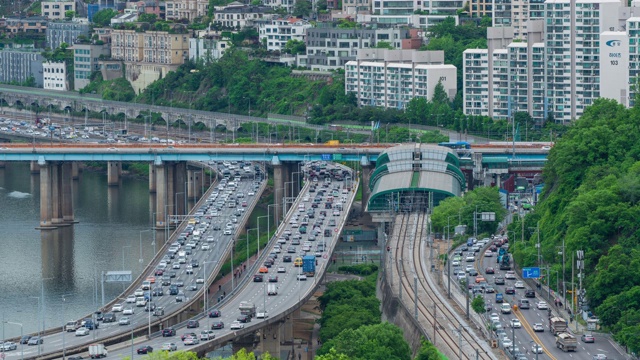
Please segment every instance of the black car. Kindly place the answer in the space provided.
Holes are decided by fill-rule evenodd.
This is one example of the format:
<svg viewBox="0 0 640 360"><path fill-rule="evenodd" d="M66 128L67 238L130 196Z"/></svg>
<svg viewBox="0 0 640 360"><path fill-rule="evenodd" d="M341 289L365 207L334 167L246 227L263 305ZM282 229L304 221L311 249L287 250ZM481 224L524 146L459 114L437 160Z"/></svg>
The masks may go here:
<svg viewBox="0 0 640 360"><path fill-rule="evenodd" d="M178 274L174 271L169 271L168 274L170 278L175 278L177 275Z"/></svg>
<svg viewBox="0 0 640 360"><path fill-rule="evenodd" d="M475 269L471 269L470 271L469 269L469 275L472 276L477 276L478 274L478 273Z"/></svg>
<svg viewBox="0 0 640 360"><path fill-rule="evenodd" d="M97 311L93 314L95 314L95 317L96 321L103 321L103 319L104 317L102 312L101 311Z"/></svg>
<svg viewBox="0 0 640 360"><path fill-rule="evenodd" d="M526 289L528 290L525 290L525 297L528 298L535 298L535 291L530 289Z"/></svg>
<svg viewBox="0 0 640 360"><path fill-rule="evenodd" d="M28 344L29 341L31 337L30 335L26 335L22 336L20 340L20 344Z"/></svg>
<svg viewBox="0 0 640 360"><path fill-rule="evenodd" d="M257 275L254 275L253 281L256 282L263 282L263 275L259 274L255 274Z"/></svg>
<svg viewBox="0 0 640 360"><path fill-rule="evenodd" d="M223 329L224 327L224 322L220 321L216 321L211 324L211 328L212 330L216 330Z"/></svg>
<svg viewBox="0 0 640 360"><path fill-rule="evenodd" d="M221 230L221 226L219 224L215 224L214 226L213 224L213 230Z"/></svg>
<svg viewBox="0 0 640 360"><path fill-rule="evenodd" d="M194 260L191 261L191 264L193 268L199 267L199 263L198 261L194 259Z"/></svg>
<svg viewBox="0 0 640 360"><path fill-rule="evenodd" d="M163 337L169 337L177 335L175 329L171 328L165 328L167 329L163 329L162 334Z"/></svg>
<svg viewBox="0 0 640 360"><path fill-rule="evenodd" d="M116 322L116 317L115 313L109 312L104 315L103 322L105 323L112 322Z"/></svg>
<svg viewBox="0 0 640 360"><path fill-rule="evenodd" d="M81 360L84 358L81 356L70 356L72 357L67 357L67 360Z"/></svg>
<svg viewBox="0 0 640 360"><path fill-rule="evenodd" d="M148 344L137 349L137 354L145 354L153 352L153 348L150 346Z"/></svg>
<svg viewBox="0 0 640 360"><path fill-rule="evenodd" d="M163 290L161 287L155 287L152 292L152 296L162 296L164 295Z"/></svg>
<svg viewBox="0 0 640 360"><path fill-rule="evenodd" d="M189 320L187 324L187 328L198 328L200 324L199 325L199 321L195 320Z"/></svg>
<svg viewBox="0 0 640 360"><path fill-rule="evenodd" d="M283 258L283 262L292 262L292 256L288 255L284 255Z"/></svg>
<svg viewBox="0 0 640 360"><path fill-rule="evenodd" d="M507 294L515 294L515 292L516 292L514 287L506 287L505 292Z"/></svg>
<svg viewBox="0 0 640 360"><path fill-rule="evenodd" d="M241 322L242 323L247 323L251 321L251 317L246 315L240 315L239 317L238 315L237 321Z"/></svg>

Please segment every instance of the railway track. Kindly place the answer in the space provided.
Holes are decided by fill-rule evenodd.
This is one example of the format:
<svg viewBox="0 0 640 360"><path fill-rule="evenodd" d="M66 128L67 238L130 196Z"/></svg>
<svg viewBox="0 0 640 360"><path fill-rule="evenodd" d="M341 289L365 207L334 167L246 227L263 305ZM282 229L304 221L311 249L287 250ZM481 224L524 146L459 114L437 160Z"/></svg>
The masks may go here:
<svg viewBox="0 0 640 360"><path fill-rule="evenodd" d="M391 265L399 275L399 284L391 284L398 287L400 300L405 304L407 309L413 312L417 310L417 320L423 327L423 332L429 336L436 347L451 359L494 359L493 354L486 353L479 340L468 331L467 324L463 321L452 311L450 307L441 302L437 295L438 290L435 285L427 280L429 270L425 262L423 245L427 245L427 214L422 212L397 215L394 224L391 237L394 261ZM462 310L457 306L453 308L462 314ZM417 304L415 301L417 294Z"/></svg>

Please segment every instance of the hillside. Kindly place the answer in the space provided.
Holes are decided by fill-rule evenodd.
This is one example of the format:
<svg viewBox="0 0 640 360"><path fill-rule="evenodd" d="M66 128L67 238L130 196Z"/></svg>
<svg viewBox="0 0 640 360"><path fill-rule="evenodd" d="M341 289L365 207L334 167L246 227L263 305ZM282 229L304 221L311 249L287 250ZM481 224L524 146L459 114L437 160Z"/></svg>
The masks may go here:
<svg viewBox="0 0 640 360"><path fill-rule="evenodd" d="M640 285L640 185L640 108L626 109L614 101L601 99L586 110L584 114L556 144L550 153L544 172L545 187L542 199L536 207L535 212L527 216L523 227L519 222L510 227L516 232L516 259L522 266L535 265L537 256L535 227L538 222L540 227L541 251L543 263L551 266L550 285L555 288L556 280L555 275L557 270L562 284L562 247L564 238L566 249L565 278L567 282L567 290L571 289L571 260L578 250L584 250L585 259L583 284L590 309L600 317L602 325L613 332L618 340L636 353L640 348ZM521 227L525 229L525 244L519 242Z"/></svg>

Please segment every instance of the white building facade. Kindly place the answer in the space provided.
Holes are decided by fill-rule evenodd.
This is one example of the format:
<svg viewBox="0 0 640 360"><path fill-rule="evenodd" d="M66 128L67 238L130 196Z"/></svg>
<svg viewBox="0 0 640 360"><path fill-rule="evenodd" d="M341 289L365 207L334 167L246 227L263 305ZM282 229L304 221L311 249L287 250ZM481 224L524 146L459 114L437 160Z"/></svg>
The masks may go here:
<svg viewBox="0 0 640 360"><path fill-rule="evenodd" d="M68 91L69 89L67 78L66 63L64 62L45 62L42 64L43 74L43 88L49 90L64 91Z"/></svg>
<svg viewBox="0 0 640 360"><path fill-rule="evenodd" d="M293 18L286 19L276 19L266 22L261 23L259 26L259 38L261 43L266 43L267 50L272 51L281 51L285 49L286 43L290 40L295 40L305 42L306 36L306 29L313 27L310 23L301 19Z"/></svg>

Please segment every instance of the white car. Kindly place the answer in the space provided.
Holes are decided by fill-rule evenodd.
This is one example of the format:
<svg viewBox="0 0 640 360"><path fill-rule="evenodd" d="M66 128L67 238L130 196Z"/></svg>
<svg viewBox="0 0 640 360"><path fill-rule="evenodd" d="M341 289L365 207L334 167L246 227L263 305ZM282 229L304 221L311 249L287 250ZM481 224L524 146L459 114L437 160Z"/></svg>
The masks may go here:
<svg viewBox="0 0 640 360"><path fill-rule="evenodd" d="M243 324L238 321L234 321L230 326L230 329L233 330L237 330L242 329L244 328L244 324Z"/></svg>
<svg viewBox="0 0 640 360"><path fill-rule="evenodd" d="M531 350L533 354L541 354L543 353L543 349L540 345L536 344L534 344Z"/></svg>
<svg viewBox="0 0 640 360"><path fill-rule="evenodd" d="M180 267L181 267L179 262L175 263L172 265L173 270L174 269L180 269Z"/></svg>
<svg viewBox="0 0 640 360"><path fill-rule="evenodd" d="M509 338L506 337L502 339L502 346L505 348L510 348L513 344L512 340Z"/></svg>
<svg viewBox="0 0 640 360"><path fill-rule="evenodd" d="M538 310L546 310L548 309L548 305L545 301L541 301L536 303L536 306Z"/></svg>
<svg viewBox="0 0 640 360"><path fill-rule="evenodd" d="M544 327L542 323L535 323L534 322L533 327L534 332L544 332Z"/></svg>
<svg viewBox="0 0 640 360"><path fill-rule="evenodd" d="M130 323L130 318L125 316L126 317L121 317L119 321L119 325L129 325Z"/></svg>
<svg viewBox="0 0 640 360"><path fill-rule="evenodd" d="M123 310L123 315L134 315L135 310L134 309L133 307L128 307Z"/></svg>
<svg viewBox="0 0 640 360"><path fill-rule="evenodd" d="M207 243L203 244L201 247L201 250L205 251L206 250L210 250L210 248L209 244L205 244Z"/></svg>
<svg viewBox="0 0 640 360"><path fill-rule="evenodd" d="M285 267L281 266L280 265L277 269L277 273L286 273L286 271Z"/></svg>
<svg viewBox="0 0 640 360"><path fill-rule="evenodd" d="M123 304L114 304L111 310L113 312L122 312L123 310Z"/></svg>
<svg viewBox="0 0 640 360"><path fill-rule="evenodd" d="M458 260L453 260L451 264L455 267L456 266L460 266L460 261Z"/></svg>
<svg viewBox="0 0 640 360"><path fill-rule="evenodd" d="M305 281L307 280L307 276L304 274L301 274L297 275L297 280L300 281Z"/></svg>
<svg viewBox="0 0 640 360"><path fill-rule="evenodd" d="M496 321L500 321L499 315L496 313L491 313L490 318L490 319L492 322Z"/></svg>
<svg viewBox="0 0 640 360"><path fill-rule="evenodd" d="M516 287L514 288L518 288L522 289L525 288L524 283L523 281L516 281L514 285Z"/></svg>
<svg viewBox="0 0 640 360"><path fill-rule="evenodd" d="M471 255L468 255L465 259L466 262L474 262L475 260L475 256Z"/></svg>
<svg viewBox="0 0 640 360"><path fill-rule="evenodd" d="M135 303L136 301L136 295L129 295L126 299L126 303Z"/></svg>
<svg viewBox="0 0 640 360"><path fill-rule="evenodd" d="M196 284L203 284L204 282L204 278L197 278L196 280Z"/></svg>
<svg viewBox="0 0 640 360"><path fill-rule="evenodd" d="M75 332L75 336L84 336L89 335L90 331L88 328L84 327L79 327Z"/></svg>
<svg viewBox="0 0 640 360"><path fill-rule="evenodd" d="M493 252L489 250L485 252L485 257L493 257Z"/></svg>
<svg viewBox="0 0 640 360"><path fill-rule="evenodd" d="M257 312L256 317L258 319L264 319L268 318L268 313L266 312Z"/></svg>
<svg viewBox="0 0 640 360"><path fill-rule="evenodd" d="M521 328L521 323L519 319L511 319L511 327L514 328Z"/></svg>
<svg viewBox="0 0 640 360"><path fill-rule="evenodd" d="M141 288L137 289L134 293L134 294L136 297L140 296L144 296L144 290Z"/></svg>
<svg viewBox="0 0 640 360"><path fill-rule="evenodd" d="M230 229L226 229L224 232L224 235L232 235L232 231Z"/></svg>
<svg viewBox="0 0 640 360"><path fill-rule="evenodd" d="M505 279L514 280L516 279L516 275L515 271L507 271L505 275Z"/></svg>

